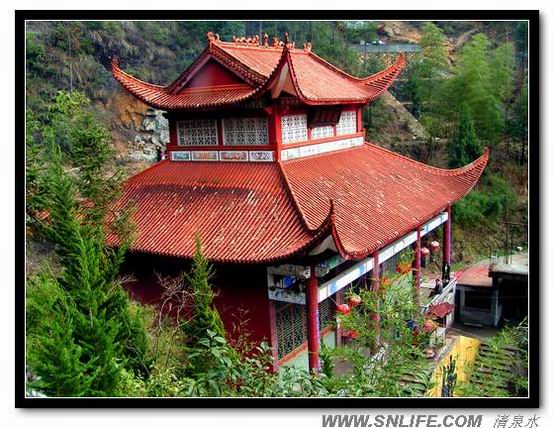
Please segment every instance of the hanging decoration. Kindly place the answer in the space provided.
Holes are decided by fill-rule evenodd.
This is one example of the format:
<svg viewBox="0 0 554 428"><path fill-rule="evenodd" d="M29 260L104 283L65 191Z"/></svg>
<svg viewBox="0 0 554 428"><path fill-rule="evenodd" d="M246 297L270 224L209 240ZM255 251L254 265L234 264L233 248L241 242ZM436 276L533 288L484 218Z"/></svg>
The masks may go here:
<svg viewBox="0 0 554 428"><path fill-rule="evenodd" d="M435 240L435 241L430 242L429 247L431 251L432 252L433 252L437 251L440 247L440 246L439 242Z"/></svg>

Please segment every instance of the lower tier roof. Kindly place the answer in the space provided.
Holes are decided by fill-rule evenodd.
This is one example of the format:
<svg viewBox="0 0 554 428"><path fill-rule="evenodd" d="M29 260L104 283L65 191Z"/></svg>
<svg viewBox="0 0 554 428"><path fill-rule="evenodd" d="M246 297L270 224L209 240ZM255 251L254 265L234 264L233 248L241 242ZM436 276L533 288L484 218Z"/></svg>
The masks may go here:
<svg viewBox="0 0 554 428"><path fill-rule="evenodd" d="M204 255L213 262L234 263L269 263L305 253L331 233L341 255L346 258L361 258L386 245L422 224L468 193L478 180L488 161L488 152L464 168L446 170L428 166L372 144L365 144L361 147L278 163L243 163L162 161L129 179L126 183L120 204L133 203L137 236L131 250L161 255L190 258L194 255L196 234L201 237Z"/></svg>

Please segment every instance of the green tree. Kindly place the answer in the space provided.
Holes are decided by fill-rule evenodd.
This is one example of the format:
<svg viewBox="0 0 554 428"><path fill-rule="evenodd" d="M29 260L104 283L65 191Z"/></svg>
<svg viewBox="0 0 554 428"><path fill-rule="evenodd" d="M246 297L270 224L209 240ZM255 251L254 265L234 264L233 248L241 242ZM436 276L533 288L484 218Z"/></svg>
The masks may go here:
<svg viewBox="0 0 554 428"><path fill-rule="evenodd" d="M519 75L521 79L525 75L526 65L526 61L528 50L528 25L527 21L519 21L514 30L514 40L517 53Z"/></svg>
<svg viewBox="0 0 554 428"><path fill-rule="evenodd" d="M466 165L474 160L483 153L483 149L477 138L471 115L469 108L463 105L461 115L456 132L449 144L448 151L448 163L451 168L456 168Z"/></svg>
<svg viewBox="0 0 554 428"><path fill-rule="evenodd" d="M422 113L436 113L438 104L437 101L440 96L438 89L444 80L449 69L449 65L448 52L446 44L446 38L441 28L430 22L426 22L421 30L421 38L420 40L421 52L416 59L416 63L411 74L411 78L414 82L415 97L420 105Z"/></svg>
<svg viewBox="0 0 554 428"><path fill-rule="evenodd" d="M495 86L490 60L490 40L483 34L477 34L462 48L454 70L454 76L446 83L443 94L443 109L449 113L451 118L455 118L458 111L458 105L465 105L469 108L475 127L476 134L480 140L486 141L488 145L497 143L502 132L504 123L502 112L502 104Z"/></svg>
<svg viewBox="0 0 554 428"><path fill-rule="evenodd" d="M217 335L221 337L225 337L225 332L222 321L217 310L213 306L213 300L215 296L210 280L213 276L213 269L202 253L200 236L196 238L196 248L192 263L192 268L190 274L186 275L186 279L191 289L195 313L192 320L187 327L190 337L196 339L205 336L207 330L210 330Z"/></svg>
<svg viewBox="0 0 554 428"><path fill-rule="evenodd" d="M528 142L528 81L526 76L515 101L511 107L511 119L509 125L509 132L512 137L519 141L520 146L518 160L521 165L525 162L526 154L526 150Z"/></svg>
<svg viewBox="0 0 554 428"><path fill-rule="evenodd" d="M207 372L209 368L219 365L218 356L210 354L208 358L204 353L198 351L202 346L207 347L214 341L220 341L223 345L225 341L225 329L217 309L213 306L214 292L210 281L213 275L213 270L207 259L203 256L200 237L196 236L195 253L192 262L191 272L185 275L185 281L190 289L192 297L193 311L191 319L182 323L186 334L188 343L190 366L191 373Z"/></svg>
<svg viewBox="0 0 554 428"><path fill-rule="evenodd" d="M511 43L504 43L492 51L490 61L491 78L490 79L491 92L497 99L503 114L503 135L507 134L509 124L508 119L510 100L513 96L514 88L514 74L515 68L514 45Z"/></svg>
<svg viewBox="0 0 554 428"><path fill-rule="evenodd" d="M64 156L54 137L57 133L51 128L46 129L45 144L42 148L42 160L47 162L48 168L37 178L43 190L41 204L48 217L37 219L39 228L47 239L55 243L59 269L47 269L36 277L30 278L27 290L27 361L38 379L33 386L51 396L108 396L118 394L122 371L147 372L145 356L147 337L141 313L133 308L118 280L119 267L131 242L129 210L112 211L120 179L107 173L110 142L106 132L96 127L76 130L69 126L66 130L70 138L73 156ZM94 122L94 118L89 111L76 109L66 112ZM116 249L106 246L107 233L115 236L119 244ZM99 149L99 157L83 154L91 147Z"/></svg>
<svg viewBox="0 0 554 428"><path fill-rule="evenodd" d="M504 43L492 51L490 59L490 80L491 92L503 103L507 103L509 99L512 95L514 90L514 71L515 67L514 50L514 45L511 43Z"/></svg>

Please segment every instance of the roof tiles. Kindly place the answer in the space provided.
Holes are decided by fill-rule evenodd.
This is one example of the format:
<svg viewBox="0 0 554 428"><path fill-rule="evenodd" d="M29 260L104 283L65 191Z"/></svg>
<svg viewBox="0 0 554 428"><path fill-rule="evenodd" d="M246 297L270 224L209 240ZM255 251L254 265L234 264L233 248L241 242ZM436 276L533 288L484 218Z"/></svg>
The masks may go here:
<svg viewBox="0 0 554 428"><path fill-rule="evenodd" d="M116 60L112 60L112 74L125 89L150 106L165 110L186 110L215 107L223 105L235 104L263 94L274 80L278 68L288 64L292 78L300 99L307 104L344 104L357 103L364 104L378 97L386 91L403 69L405 61L403 55L390 67L372 76L362 79L354 77L335 67L310 51L286 46L282 47L242 45L236 43L210 42L208 47L191 66L174 82L166 86L154 85L140 80L123 71ZM227 87L215 87L210 90L200 91L181 90L186 81L200 68L201 60L210 55L245 78L246 84L231 88Z"/></svg>
<svg viewBox="0 0 554 428"><path fill-rule="evenodd" d="M161 162L130 179L126 184L122 204L132 201L136 207L134 217L139 235L132 249L143 252L188 258L193 256L195 235L200 235L206 257L215 262L252 263L269 263L299 254L318 244L325 235L332 234L341 255L347 258L361 258L397 239L431 218L467 193L477 181L487 163L488 153L466 167L454 170L433 168L370 144L361 147L279 163Z"/></svg>
<svg viewBox="0 0 554 428"><path fill-rule="evenodd" d="M292 255L307 246L316 235L304 227L292 202L289 198L280 173L276 164L201 162L174 162L166 160L136 175L126 183L120 204L131 203L135 208L134 218L138 236L131 250L163 255L190 258L194 253L196 233L201 237L204 255L212 261L245 263L255 261L271 261Z"/></svg>
<svg viewBox="0 0 554 428"><path fill-rule="evenodd" d="M422 224L468 193L477 181L487 164L488 152L473 163L463 168L452 170L446 170L428 166L370 143L359 147L327 154L297 159L283 163L282 167L292 192L308 228L317 228L332 213L333 235L341 253L344 257L361 258L390 243Z"/></svg>

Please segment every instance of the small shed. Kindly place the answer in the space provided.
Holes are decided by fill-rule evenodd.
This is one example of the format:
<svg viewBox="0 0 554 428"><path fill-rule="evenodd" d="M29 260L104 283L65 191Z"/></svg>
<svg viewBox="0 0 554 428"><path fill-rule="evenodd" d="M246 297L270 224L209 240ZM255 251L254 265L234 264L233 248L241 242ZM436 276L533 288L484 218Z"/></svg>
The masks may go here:
<svg viewBox="0 0 554 428"><path fill-rule="evenodd" d="M458 319L462 324L497 327L501 319L511 322L521 322L528 314L528 253L525 252L490 261L484 261L472 266L463 272L458 279L457 294Z"/></svg>
<svg viewBox="0 0 554 428"><path fill-rule="evenodd" d="M493 287L493 281L489 274L490 262L487 260L470 267L461 274L458 280L457 295L458 319L463 324L478 326L497 326L501 318L502 308L499 298L499 292L498 288Z"/></svg>

